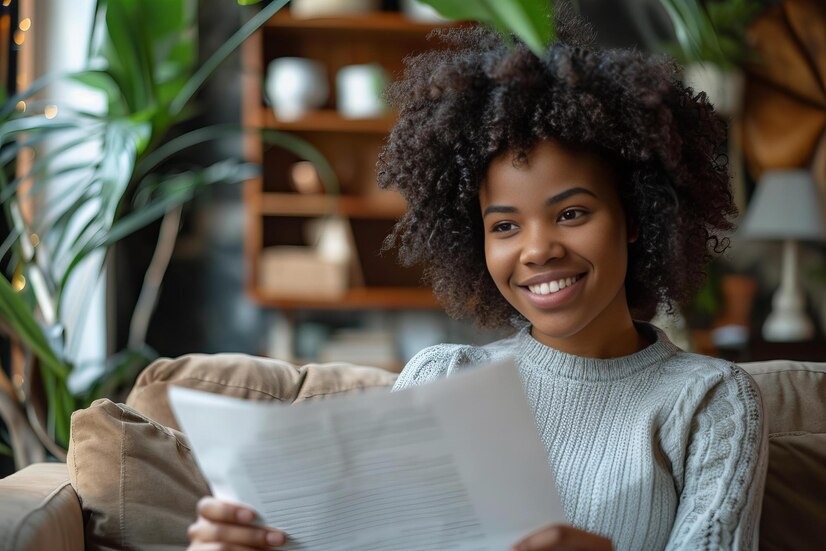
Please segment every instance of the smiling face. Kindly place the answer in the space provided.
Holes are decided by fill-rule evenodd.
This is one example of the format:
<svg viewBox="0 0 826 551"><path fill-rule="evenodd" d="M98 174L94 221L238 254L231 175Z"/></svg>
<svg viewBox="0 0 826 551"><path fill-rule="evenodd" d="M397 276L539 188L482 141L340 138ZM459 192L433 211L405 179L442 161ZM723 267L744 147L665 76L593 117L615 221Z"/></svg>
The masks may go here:
<svg viewBox="0 0 826 551"><path fill-rule="evenodd" d="M624 290L629 240L626 219L610 165L592 153L572 150L550 141L540 141L529 154L526 162L514 167L512 152L501 156L491 163L479 193L484 228L486 265L503 297L532 324L532 336L542 343L576 355L594 357L611 357L629 354L641 348L641 341L633 325Z"/></svg>

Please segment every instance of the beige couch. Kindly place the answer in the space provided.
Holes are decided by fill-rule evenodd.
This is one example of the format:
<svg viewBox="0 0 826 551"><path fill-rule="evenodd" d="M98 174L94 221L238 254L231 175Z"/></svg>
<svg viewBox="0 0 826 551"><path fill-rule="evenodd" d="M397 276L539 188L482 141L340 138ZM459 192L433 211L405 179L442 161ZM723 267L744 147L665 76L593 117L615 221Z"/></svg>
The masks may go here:
<svg viewBox="0 0 826 551"><path fill-rule="evenodd" d="M102 549L180 550L185 544L185 527L192 519L195 501L208 491L165 399L169 383L250 399L276 400L288 403L357 391L369 387L392 385L394 375L378 369L341 364L311 365L299 368L283 362L233 354L216 355L192 355L173 360L159 360L143 372L124 405L101 400L74 415L68 464L36 464L0 481L0 548L13 551ZM744 365L760 386L769 425L770 439L769 469L761 527L761 549L821 549L826 543L826 363L774 361Z"/></svg>

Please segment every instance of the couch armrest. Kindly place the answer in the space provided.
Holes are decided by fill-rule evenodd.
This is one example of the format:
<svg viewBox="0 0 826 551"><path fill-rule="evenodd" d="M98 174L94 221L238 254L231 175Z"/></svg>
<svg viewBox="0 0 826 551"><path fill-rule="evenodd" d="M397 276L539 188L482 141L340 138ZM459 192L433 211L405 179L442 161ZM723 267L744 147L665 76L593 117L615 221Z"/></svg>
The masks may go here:
<svg viewBox="0 0 826 551"><path fill-rule="evenodd" d="M0 540L3 544L3 549L14 551L52 550L57 551L83 551L84 546L83 523L79 501L70 483L66 463L37 463L0 480Z"/></svg>

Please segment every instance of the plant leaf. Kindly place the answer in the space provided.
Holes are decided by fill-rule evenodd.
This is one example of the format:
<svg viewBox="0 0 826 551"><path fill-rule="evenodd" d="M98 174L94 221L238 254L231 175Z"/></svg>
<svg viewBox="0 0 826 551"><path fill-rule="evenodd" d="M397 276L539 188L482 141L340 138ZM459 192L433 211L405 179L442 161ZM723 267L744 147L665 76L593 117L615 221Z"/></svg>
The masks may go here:
<svg viewBox="0 0 826 551"><path fill-rule="evenodd" d="M134 179L139 180L164 161L192 146L218 139L226 138L240 133L240 129L235 125L214 125L197 129L178 136L161 145L138 162L135 170Z"/></svg>
<svg viewBox="0 0 826 551"><path fill-rule="evenodd" d="M274 0L265 6L228 39L214 52L185 84L170 105L169 112L174 116L179 114L212 73L229 55L233 51L277 12L287 4L288 0Z"/></svg>
<svg viewBox="0 0 826 551"><path fill-rule="evenodd" d="M722 66L730 65L731 61L722 51L718 39L717 31L705 9L698 4L697 0L660 0L661 5L665 8L672 22L677 40L682 50L687 62L709 61Z"/></svg>
<svg viewBox="0 0 826 551"><path fill-rule="evenodd" d="M126 100L118 83L106 70L87 70L71 74L68 78L83 85L96 90L102 91L107 97L108 111L108 115L123 116L128 113L128 108Z"/></svg>
<svg viewBox="0 0 826 551"><path fill-rule="evenodd" d="M12 288L8 280L0 276L0 314L14 330L17 338L37 356L47 369L57 376L66 377L71 367L62 362L52 351L44 334L34 319L29 305L22 300L22 296Z"/></svg>
<svg viewBox="0 0 826 551"><path fill-rule="evenodd" d="M152 179L140 185L145 188L151 189L151 193L140 193L136 196L144 198L145 202L137 204L139 207L119 220L109 228L107 232L102 232L84 247L87 253L101 247L109 246L137 230L160 218L167 211L190 200L196 193L209 186L220 183L228 184L242 182L258 175L258 167L251 164L232 161L222 161L204 169L191 171L156 180Z"/></svg>
<svg viewBox="0 0 826 551"><path fill-rule="evenodd" d="M507 37L512 33L520 38L537 56L542 57L555 38L552 8L547 0L510 0L506 2L499 0L420 0L423 4L428 4L443 16L453 20L475 20L493 27Z"/></svg>

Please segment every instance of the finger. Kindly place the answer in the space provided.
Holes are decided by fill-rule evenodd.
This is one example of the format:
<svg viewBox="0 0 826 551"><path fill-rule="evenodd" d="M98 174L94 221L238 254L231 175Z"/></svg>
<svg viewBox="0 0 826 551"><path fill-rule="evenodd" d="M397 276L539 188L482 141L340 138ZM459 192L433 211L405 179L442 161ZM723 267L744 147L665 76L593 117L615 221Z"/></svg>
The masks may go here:
<svg viewBox="0 0 826 551"><path fill-rule="evenodd" d="M226 523L218 523L201 518L189 527L187 533L190 541L199 543L222 542L230 544L237 544L257 549L268 549L284 544L287 538L283 532L269 528L248 526Z"/></svg>
<svg viewBox="0 0 826 551"><path fill-rule="evenodd" d="M198 514L203 517L216 522L234 523L251 524L258 515L251 509L244 506L228 503L210 496L205 496L199 500L196 509Z"/></svg>
<svg viewBox="0 0 826 551"><path fill-rule="evenodd" d="M551 525L540 529L528 536L512 548L517 551L611 551L613 546L610 540L602 536L580 530L568 525Z"/></svg>
<svg viewBox="0 0 826 551"><path fill-rule="evenodd" d="M530 534L512 547L512 551L547 551L558 548L563 543L564 535L564 527L555 525L551 525L540 529Z"/></svg>

